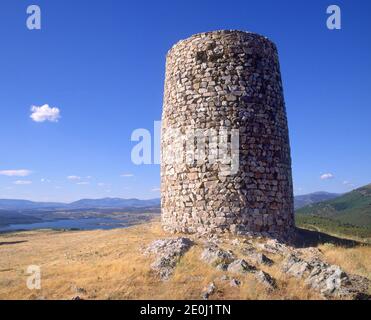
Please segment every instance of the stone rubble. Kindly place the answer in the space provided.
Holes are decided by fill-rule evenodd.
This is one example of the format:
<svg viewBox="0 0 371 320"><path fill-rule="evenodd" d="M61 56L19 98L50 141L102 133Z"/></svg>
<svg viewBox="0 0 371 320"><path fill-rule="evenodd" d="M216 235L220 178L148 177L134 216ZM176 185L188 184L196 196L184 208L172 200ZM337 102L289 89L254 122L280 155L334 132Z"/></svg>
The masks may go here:
<svg viewBox="0 0 371 320"><path fill-rule="evenodd" d="M326 298L360 299L370 299L370 295L368 293L368 289L371 281L364 277L346 274L338 265L331 265L321 260L317 257L312 257L312 259L306 260L294 254L290 254L285 259L282 266L282 271L297 278L304 279L306 284L313 289L321 293Z"/></svg>
<svg viewBox="0 0 371 320"><path fill-rule="evenodd" d="M347 274L338 266L327 263L321 258L321 252L316 248L294 248L274 240L270 239L266 241L253 244L242 240L244 247L240 250L247 260L239 258L230 250L224 250L214 243L207 242L201 253L200 260L225 273L218 280L223 281L228 281L231 287L241 287L241 280L234 278L235 275L250 274L269 291L277 289L278 285L276 280L267 272L259 269L256 265L264 265L269 267L274 262L262 253L258 252L256 248L284 258L281 264L281 271L285 274L303 280L308 287L318 292L326 299L371 299L369 292L371 281L363 276ZM155 256L156 260L151 264L151 268L157 272L162 280L167 280L172 275L178 261L191 247L194 243L191 239L182 237L156 240L143 250L143 254ZM216 292L216 285L212 281L202 292L202 299L207 299ZM85 289L78 289L81 294ZM196 281L202 281L201 277Z"/></svg>
<svg viewBox="0 0 371 320"><path fill-rule="evenodd" d="M289 254L293 249L293 248L281 242L276 239L270 239L263 243L256 244L257 248L269 253L282 255L285 256Z"/></svg>
<svg viewBox="0 0 371 320"><path fill-rule="evenodd" d="M239 287L241 285L241 281L237 279L233 278L230 282L230 286L233 287Z"/></svg>
<svg viewBox="0 0 371 320"><path fill-rule="evenodd" d="M264 265L270 266L273 265L274 261L267 257L265 254L258 252L253 248L246 248L242 249L242 252L246 258L250 261L255 264Z"/></svg>
<svg viewBox="0 0 371 320"><path fill-rule="evenodd" d="M151 264L151 268L157 272L162 280L168 280L172 274L176 265L180 258L182 256L189 250L193 243L190 239L182 237L177 237L179 238L157 240L153 242L145 249L144 254L150 254L156 256L156 260Z"/></svg>
<svg viewBox="0 0 371 320"><path fill-rule="evenodd" d="M201 259L211 265L216 267L219 266L222 270L229 264L236 259L235 258L235 257L231 251L227 251L220 249L217 245L211 244L213 245L208 245L203 251L201 255Z"/></svg>
<svg viewBox="0 0 371 320"><path fill-rule="evenodd" d="M211 295L215 293L217 289L217 288L213 282L211 283L205 288L204 289L202 293L201 298L204 300L208 300L210 296Z"/></svg>
<svg viewBox="0 0 371 320"><path fill-rule="evenodd" d="M295 277L302 278L304 275L309 273L311 269L310 265L305 261L294 254L289 254L285 259L282 268L281 268L283 272Z"/></svg>
<svg viewBox="0 0 371 320"><path fill-rule="evenodd" d="M269 274L261 270L255 273L255 278L268 289L271 290L273 290L277 288L276 280L272 278Z"/></svg>
<svg viewBox="0 0 371 320"><path fill-rule="evenodd" d="M222 271L226 271L233 274L242 274L249 273L253 273L258 282L262 283L267 289L272 290L277 287L276 282L269 274L263 271L259 270L253 265L249 264L246 260L242 259L237 259L234 254L230 251L226 251L222 249L215 245L205 248L201 255L201 260L202 260ZM272 261L264 255L254 252L255 256L261 259L256 258L263 264L266 263L270 264ZM230 283L231 286L240 286L240 281L233 278ZM227 280L230 277L226 276L223 279ZM250 258L253 256L249 256Z"/></svg>
<svg viewBox="0 0 371 320"><path fill-rule="evenodd" d="M227 271L228 269L228 267L229 265L225 263L220 263L222 264L218 264L216 267L217 270L223 271Z"/></svg>
<svg viewBox="0 0 371 320"><path fill-rule="evenodd" d="M255 272L257 268L249 264L243 259L237 259L228 265L227 271L233 273L239 273L241 274L251 272Z"/></svg>

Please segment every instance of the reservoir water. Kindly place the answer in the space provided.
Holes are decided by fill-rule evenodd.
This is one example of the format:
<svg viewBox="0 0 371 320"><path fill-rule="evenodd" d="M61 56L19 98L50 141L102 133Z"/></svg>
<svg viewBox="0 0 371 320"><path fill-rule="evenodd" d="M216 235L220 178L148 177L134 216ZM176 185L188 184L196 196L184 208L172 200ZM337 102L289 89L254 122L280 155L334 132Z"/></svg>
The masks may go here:
<svg viewBox="0 0 371 320"><path fill-rule="evenodd" d="M83 218L81 219L66 219L62 220L48 221L26 224L13 224L6 226L0 228L0 232L4 232L24 230L47 229L75 229L84 230L107 229L124 228L128 225L122 220L107 218Z"/></svg>

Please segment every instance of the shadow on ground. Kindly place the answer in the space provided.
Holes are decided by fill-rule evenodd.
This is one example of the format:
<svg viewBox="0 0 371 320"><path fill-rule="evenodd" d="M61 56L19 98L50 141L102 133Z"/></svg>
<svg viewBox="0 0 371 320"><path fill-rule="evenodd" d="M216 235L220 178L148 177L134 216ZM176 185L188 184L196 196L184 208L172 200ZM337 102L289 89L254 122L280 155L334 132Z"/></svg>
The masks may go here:
<svg viewBox="0 0 371 320"><path fill-rule="evenodd" d="M24 241L18 241L4 242L0 242L0 246L7 245L17 244L21 243L28 242L27 240L22 240Z"/></svg>
<svg viewBox="0 0 371 320"><path fill-rule="evenodd" d="M296 237L294 243L295 246L300 248L309 247L314 247L323 244L327 243L331 243L337 246L340 246L348 248L355 247L360 245L364 245L364 243L358 241L341 238L329 235L318 231L314 231L298 228L296 230Z"/></svg>

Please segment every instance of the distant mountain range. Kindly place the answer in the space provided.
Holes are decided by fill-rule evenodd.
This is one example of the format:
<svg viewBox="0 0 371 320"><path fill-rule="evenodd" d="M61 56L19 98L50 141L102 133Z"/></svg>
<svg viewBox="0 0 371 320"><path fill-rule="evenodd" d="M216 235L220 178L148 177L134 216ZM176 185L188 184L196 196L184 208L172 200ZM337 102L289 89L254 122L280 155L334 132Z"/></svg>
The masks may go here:
<svg viewBox="0 0 371 320"><path fill-rule="evenodd" d="M297 226L312 229L319 230L331 233L361 238L371 238L371 183L361 188L357 189L345 194L339 194L324 192L317 192L305 195L295 196L296 219ZM83 199L70 203L46 202L35 202L26 200L0 199L0 225L7 225L17 223L30 223L48 220L65 219L77 219L83 217L106 217L119 210L136 215L145 212L158 214L160 211L160 198L145 200L136 199L108 198L100 199Z"/></svg>
<svg viewBox="0 0 371 320"><path fill-rule="evenodd" d="M312 204L333 199L338 197L342 194L323 192L325 191L319 191L321 192L317 192L304 195L299 195L294 197L294 205L295 209L298 209L306 206Z"/></svg>
<svg viewBox="0 0 371 320"><path fill-rule="evenodd" d="M57 209L67 209L65 210L82 209L117 208L128 208L132 207L136 208L153 207L160 207L160 199L158 198L146 200L142 200L134 198L129 199L117 198L102 198L100 199L82 199L71 203L49 202L37 202L26 200L4 199L0 199L0 210L24 210ZM333 199L340 196L341 194L330 193L326 192L316 192L311 194L295 196L294 201L295 209L301 208L307 205L327 200Z"/></svg>
<svg viewBox="0 0 371 320"><path fill-rule="evenodd" d="M365 237L371 237L371 184L370 184L363 187L359 188L330 200L320 202L311 204L296 210L296 220L302 225L317 227L323 230Z"/></svg>
<svg viewBox="0 0 371 320"><path fill-rule="evenodd" d="M46 202L36 202L25 200L4 199L0 199L0 210L28 210L51 209L64 209L68 210L75 209L86 209L113 208L135 208L158 207L160 206L160 199L158 198L146 200L142 200L133 198L132 199L112 198L104 198L100 199L83 199L70 203Z"/></svg>

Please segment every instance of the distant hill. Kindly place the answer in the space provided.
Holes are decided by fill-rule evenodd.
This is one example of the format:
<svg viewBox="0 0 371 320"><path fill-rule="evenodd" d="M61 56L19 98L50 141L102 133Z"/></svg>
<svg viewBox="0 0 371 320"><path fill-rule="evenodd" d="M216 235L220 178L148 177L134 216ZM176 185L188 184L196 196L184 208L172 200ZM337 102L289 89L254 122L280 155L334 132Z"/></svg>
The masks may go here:
<svg viewBox="0 0 371 320"><path fill-rule="evenodd" d="M309 205L299 209L296 212L296 218L298 225L317 227L325 231L338 232L351 235L351 234L364 237L371 237L371 184L369 184L333 199Z"/></svg>
<svg viewBox="0 0 371 320"><path fill-rule="evenodd" d="M111 208L125 208L160 207L160 200L159 198L147 200L134 199L110 198L103 198L101 199L83 199L75 202L69 203L45 202L36 202L25 200L4 199L0 199L0 210L28 210L51 209L64 209L68 210L72 209Z"/></svg>
<svg viewBox="0 0 371 320"><path fill-rule="evenodd" d="M295 209L298 209L314 203L318 203L319 202L333 199L338 197L342 195L341 194L325 192L322 191L309 194L303 195L299 195L294 197L294 203Z"/></svg>
<svg viewBox="0 0 371 320"><path fill-rule="evenodd" d="M5 199L0 199L0 210L16 210L49 209L75 209L108 208L125 208L132 207L136 208L147 207L160 207L160 200L159 198L144 200L134 198L130 199L116 198L102 198L100 199L82 199L71 203L51 202L36 202L27 200ZM295 209L298 209L307 205L326 200L332 199L341 195L339 194L324 192L316 192L311 194L295 196Z"/></svg>
<svg viewBox="0 0 371 320"><path fill-rule="evenodd" d="M64 203L48 202L36 202L27 200L5 199L0 199L0 210L27 210L34 209L55 208L63 208L67 206L69 205Z"/></svg>
<svg viewBox="0 0 371 320"><path fill-rule="evenodd" d="M145 207L156 207L160 206L160 200L159 198L147 200L143 200L132 198L134 199L110 198L104 198L102 199L84 199L68 204L68 208L76 209L95 208L117 208L138 207L136 208Z"/></svg>

